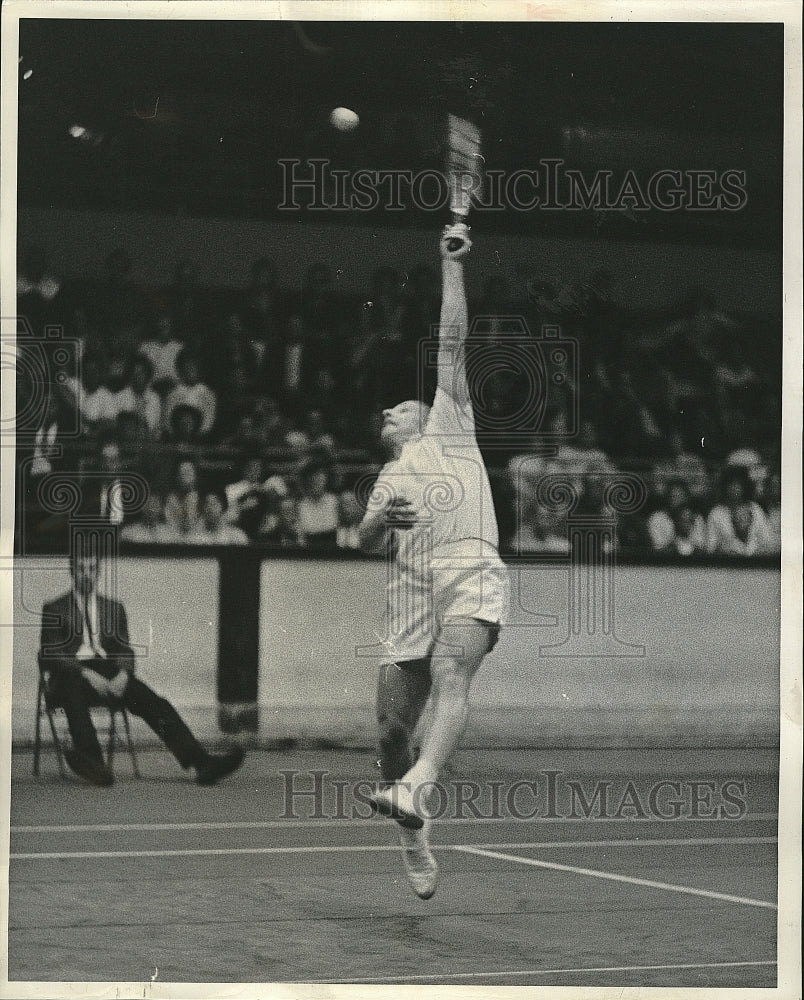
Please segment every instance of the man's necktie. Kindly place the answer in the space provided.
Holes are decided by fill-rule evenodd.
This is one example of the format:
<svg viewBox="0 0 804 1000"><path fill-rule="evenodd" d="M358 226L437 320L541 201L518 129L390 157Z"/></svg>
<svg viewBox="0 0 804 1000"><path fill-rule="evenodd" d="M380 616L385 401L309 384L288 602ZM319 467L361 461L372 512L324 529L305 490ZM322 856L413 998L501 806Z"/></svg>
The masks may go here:
<svg viewBox="0 0 804 1000"><path fill-rule="evenodd" d="M83 606L85 637L94 655L100 658L105 658L106 655L100 642L97 629L93 629L89 608L89 603L90 599L89 595L85 595L83 601Z"/></svg>

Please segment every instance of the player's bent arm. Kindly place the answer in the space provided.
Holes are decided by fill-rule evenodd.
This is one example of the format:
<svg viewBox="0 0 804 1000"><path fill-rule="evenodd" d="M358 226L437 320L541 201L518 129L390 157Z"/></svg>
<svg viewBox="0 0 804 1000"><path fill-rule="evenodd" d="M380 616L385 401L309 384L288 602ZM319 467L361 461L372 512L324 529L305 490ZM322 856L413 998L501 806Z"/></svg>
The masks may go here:
<svg viewBox="0 0 804 1000"><path fill-rule="evenodd" d="M374 503L370 499L368 509L358 529L358 534L361 551L371 554L380 554L385 552L386 536L387 529L409 530L415 522L415 510L411 502L403 496L393 496L389 499L381 500L377 497Z"/></svg>
<svg viewBox="0 0 804 1000"><path fill-rule="evenodd" d="M358 536L361 551L367 554L376 554L382 551L384 546L386 525L386 511L382 509L377 511L367 511L358 529Z"/></svg>

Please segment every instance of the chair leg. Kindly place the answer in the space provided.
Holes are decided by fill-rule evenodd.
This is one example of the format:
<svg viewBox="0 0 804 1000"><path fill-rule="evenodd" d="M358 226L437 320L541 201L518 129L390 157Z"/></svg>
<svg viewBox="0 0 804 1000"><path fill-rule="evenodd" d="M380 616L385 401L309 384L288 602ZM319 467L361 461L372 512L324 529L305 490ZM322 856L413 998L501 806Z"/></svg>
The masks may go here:
<svg viewBox="0 0 804 1000"><path fill-rule="evenodd" d="M107 765L110 771L113 769L114 756L115 750L116 728L116 721L117 709L110 709L110 715L109 732L107 754Z"/></svg>
<svg viewBox="0 0 804 1000"><path fill-rule="evenodd" d="M45 708L49 723L53 740L54 748L55 749L60 776L64 777L66 773L61 742L58 734L53 716L53 711L45 701Z"/></svg>
<svg viewBox="0 0 804 1000"><path fill-rule="evenodd" d="M38 778L40 771L41 729L41 720L43 693L41 675L40 677L37 695L37 699L35 725L35 737L33 757L33 775Z"/></svg>
<svg viewBox="0 0 804 1000"><path fill-rule="evenodd" d="M138 765L138 761L135 747L132 739L128 714L124 707L122 711L122 716L125 730L129 752L131 756L134 776L137 778L141 777Z"/></svg>

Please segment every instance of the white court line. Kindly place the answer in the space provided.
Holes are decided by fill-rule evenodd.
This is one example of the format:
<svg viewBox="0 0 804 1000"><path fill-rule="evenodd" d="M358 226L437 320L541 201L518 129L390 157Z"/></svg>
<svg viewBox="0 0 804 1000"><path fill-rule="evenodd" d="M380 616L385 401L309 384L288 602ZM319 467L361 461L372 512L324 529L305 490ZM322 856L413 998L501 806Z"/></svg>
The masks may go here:
<svg viewBox="0 0 804 1000"><path fill-rule="evenodd" d="M743 846L757 844L765 845L778 843L778 837L727 837L725 838L649 838L598 840L525 842L498 843L494 844L445 845L443 848L436 842L432 845L434 849L462 850L466 847L474 847L486 849L509 849L513 848L528 849L557 848L565 847L572 848L664 847L675 846L701 846L732 845Z"/></svg>
<svg viewBox="0 0 804 1000"><path fill-rule="evenodd" d="M376 851L398 851L400 847L392 845L364 845L322 846L301 846L228 848L122 851L35 852L31 853L9 853L9 860L23 860L46 859L50 860L73 859L127 858L155 858L159 857L280 854L346 853Z"/></svg>
<svg viewBox="0 0 804 1000"><path fill-rule="evenodd" d="M280 846L104 851L40 852L10 853L9 860L125 858L187 857L198 856L310 854L398 851L398 845L294 845ZM755 838L680 838L629 840L587 841L549 841L529 843L515 842L509 844L471 845L433 845L436 850L465 851L471 849L497 857L531 863L531 859L523 859L511 855L495 854L486 848L509 848L532 849L610 847L691 846L769 844L777 843L776 838L759 837ZM550 866L547 862L537 862L541 865ZM580 869L567 868L571 871L584 871Z"/></svg>
<svg viewBox="0 0 804 1000"><path fill-rule="evenodd" d="M366 826L376 825L377 818L346 818L340 819L293 819L258 821L229 821L186 823L148 823L85 825L19 825L10 827L10 833L30 834L94 832L92 833L121 832L262 829L303 829ZM663 819L654 816L648 819L593 817L588 818L574 817L519 819L512 817L451 817L436 820L438 826L465 824L508 823L533 825L538 824L553 825L591 823L615 824L620 823L635 825L658 823L677 825L681 823L740 823L778 820L778 813L756 813L733 819L719 818L697 818Z"/></svg>
<svg viewBox="0 0 804 1000"><path fill-rule="evenodd" d="M559 968L528 970L506 970L481 972L450 973L443 971L433 974L412 974L404 976L383 976L368 978L351 978L349 984L370 983L405 983L411 981L439 981L461 979L578 974L673 970L680 971L687 970L739 968L778 965L775 960L752 961L719 962L705 963L646 965L602 967ZM340 982L335 980L309 980L309 982L323 984Z"/></svg>
<svg viewBox="0 0 804 1000"><path fill-rule="evenodd" d="M616 881L674 892L717 899L729 902L777 910L776 904L766 901L720 893L713 891L650 880L585 868L560 864L514 855L506 854L470 845L454 847L457 851L495 858L507 861L512 861L530 866L584 875L606 880Z"/></svg>

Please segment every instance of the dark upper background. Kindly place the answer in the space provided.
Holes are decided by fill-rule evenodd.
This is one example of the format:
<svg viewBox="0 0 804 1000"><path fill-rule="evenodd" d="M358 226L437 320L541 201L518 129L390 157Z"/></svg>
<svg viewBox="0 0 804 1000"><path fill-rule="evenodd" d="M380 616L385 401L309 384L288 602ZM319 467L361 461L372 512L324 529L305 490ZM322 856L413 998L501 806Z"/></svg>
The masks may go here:
<svg viewBox="0 0 804 1000"><path fill-rule="evenodd" d="M536 168L539 158L560 157L592 174L595 169L634 170L645 180L655 168L745 169L748 176L748 205L740 212L651 213L643 226L624 216L605 228L608 238L640 238L779 249L781 222L781 157L783 98L782 24L451 23L204 21L26 20L20 26L19 197L21 204L271 218L280 199L278 158L325 155L338 166L418 169L441 166L444 116L448 110L471 115L482 126L487 166L499 169ZM592 213L508 212L483 224L532 233L588 234L596 230ZM354 134L339 135L327 125L328 112L338 104L358 110L362 125ZM414 211L398 217L385 213L388 223L415 224ZM330 213L317 221L363 221ZM77 125L87 130L82 139L71 138L68 130Z"/></svg>

